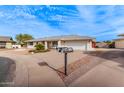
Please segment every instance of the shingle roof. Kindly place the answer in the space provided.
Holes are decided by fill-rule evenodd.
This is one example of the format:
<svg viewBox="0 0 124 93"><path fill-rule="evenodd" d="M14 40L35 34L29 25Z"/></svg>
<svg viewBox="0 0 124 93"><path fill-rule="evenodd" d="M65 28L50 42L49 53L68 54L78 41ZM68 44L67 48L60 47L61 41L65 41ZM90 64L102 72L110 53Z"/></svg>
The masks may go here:
<svg viewBox="0 0 124 93"><path fill-rule="evenodd" d="M0 41L12 41L11 38L12 37L6 36L0 36Z"/></svg>
<svg viewBox="0 0 124 93"><path fill-rule="evenodd" d="M83 36L75 35L63 35L59 36L54 36L41 38L37 39L29 40L26 42L32 42L35 41L33 42L38 41L52 41L65 40L90 40L95 39L95 38L87 36Z"/></svg>

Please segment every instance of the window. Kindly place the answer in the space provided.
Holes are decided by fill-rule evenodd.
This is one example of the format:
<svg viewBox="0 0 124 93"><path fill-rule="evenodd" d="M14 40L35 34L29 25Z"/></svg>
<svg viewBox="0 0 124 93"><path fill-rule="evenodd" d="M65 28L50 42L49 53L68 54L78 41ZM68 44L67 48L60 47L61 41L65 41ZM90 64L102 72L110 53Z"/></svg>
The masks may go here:
<svg viewBox="0 0 124 93"><path fill-rule="evenodd" d="M33 42L29 42L29 45L33 45Z"/></svg>
<svg viewBox="0 0 124 93"><path fill-rule="evenodd" d="M6 46L6 42L2 42L1 40L0 44L0 48L5 48Z"/></svg>

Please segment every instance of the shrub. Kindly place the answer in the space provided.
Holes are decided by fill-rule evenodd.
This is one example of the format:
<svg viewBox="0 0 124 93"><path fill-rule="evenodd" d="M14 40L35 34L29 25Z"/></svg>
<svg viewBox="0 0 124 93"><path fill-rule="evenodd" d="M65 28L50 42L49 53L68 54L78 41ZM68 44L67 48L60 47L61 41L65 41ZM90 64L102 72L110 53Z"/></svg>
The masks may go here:
<svg viewBox="0 0 124 93"><path fill-rule="evenodd" d="M96 48L99 48L99 46L96 46Z"/></svg>
<svg viewBox="0 0 124 93"><path fill-rule="evenodd" d="M42 44L39 44L35 45L35 47L37 49L30 50L27 52L32 53L32 52L35 53L39 53L51 51L49 49L45 49L44 45Z"/></svg>
<svg viewBox="0 0 124 93"><path fill-rule="evenodd" d="M111 42L113 43L109 44L109 48L115 48L115 42Z"/></svg>
<svg viewBox="0 0 124 93"><path fill-rule="evenodd" d="M37 44L36 46L35 44L36 50L45 50L45 48L43 44Z"/></svg>

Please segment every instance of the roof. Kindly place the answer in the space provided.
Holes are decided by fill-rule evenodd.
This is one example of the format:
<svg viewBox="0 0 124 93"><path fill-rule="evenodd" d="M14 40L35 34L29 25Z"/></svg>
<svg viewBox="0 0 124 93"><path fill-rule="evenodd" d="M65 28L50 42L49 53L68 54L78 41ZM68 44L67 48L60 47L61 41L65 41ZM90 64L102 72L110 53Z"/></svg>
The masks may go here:
<svg viewBox="0 0 124 93"><path fill-rule="evenodd" d="M120 40L124 40L124 38L117 38L119 39L114 39L114 41Z"/></svg>
<svg viewBox="0 0 124 93"><path fill-rule="evenodd" d="M52 41L65 40L91 40L95 39L95 38L87 36L83 36L75 35L63 35L59 36L54 36L41 38L37 39L29 40L26 42L30 42L43 41Z"/></svg>
<svg viewBox="0 0 124 93"><path fill-rule="evenodd" d="M124 36L124 34L120 34L117 36Z"/></svg>
<svg viewBox="0 0 124 93"><path fill-rule="evenodd" d="M6 36L0 36L0 41L7 41L5 42L9 41L12 41L11 38L12 37Z"/></svg>
<svg viewBox="0 0 124 93"><path fill-rule="evenodd" d="M107 48L108 46L108 44L104 42L98 42L100 43L96 43L96 46L103 48Z"/></svg>
<svg viewBox="0 0 124 93"><path fill-rule="evenodd" d="M121 37L120 38L114 39L113 40L115 41L120 40L124 40L124 33L117 35Z"/></svg>

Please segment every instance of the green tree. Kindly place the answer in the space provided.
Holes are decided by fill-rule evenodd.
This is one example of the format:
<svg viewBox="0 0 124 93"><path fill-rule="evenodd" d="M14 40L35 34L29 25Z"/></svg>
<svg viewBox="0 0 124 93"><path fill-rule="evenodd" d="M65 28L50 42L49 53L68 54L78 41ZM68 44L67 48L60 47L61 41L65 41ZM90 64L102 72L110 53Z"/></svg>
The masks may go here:
<svg viewBox="0 0 124 93"><path fill-rule="evenodd" d="M27 44L26 43L25 41L33 39L32 35L26 34L17 34L16 37L16 39L18 43L19 44L23 46Z"/></svg>
<svg viewBox="0 0 124 93"><path fill-rule="evenodd" d="M108 44L111 44L113 42L109 40L105 41L102 41Z"/></svg>

